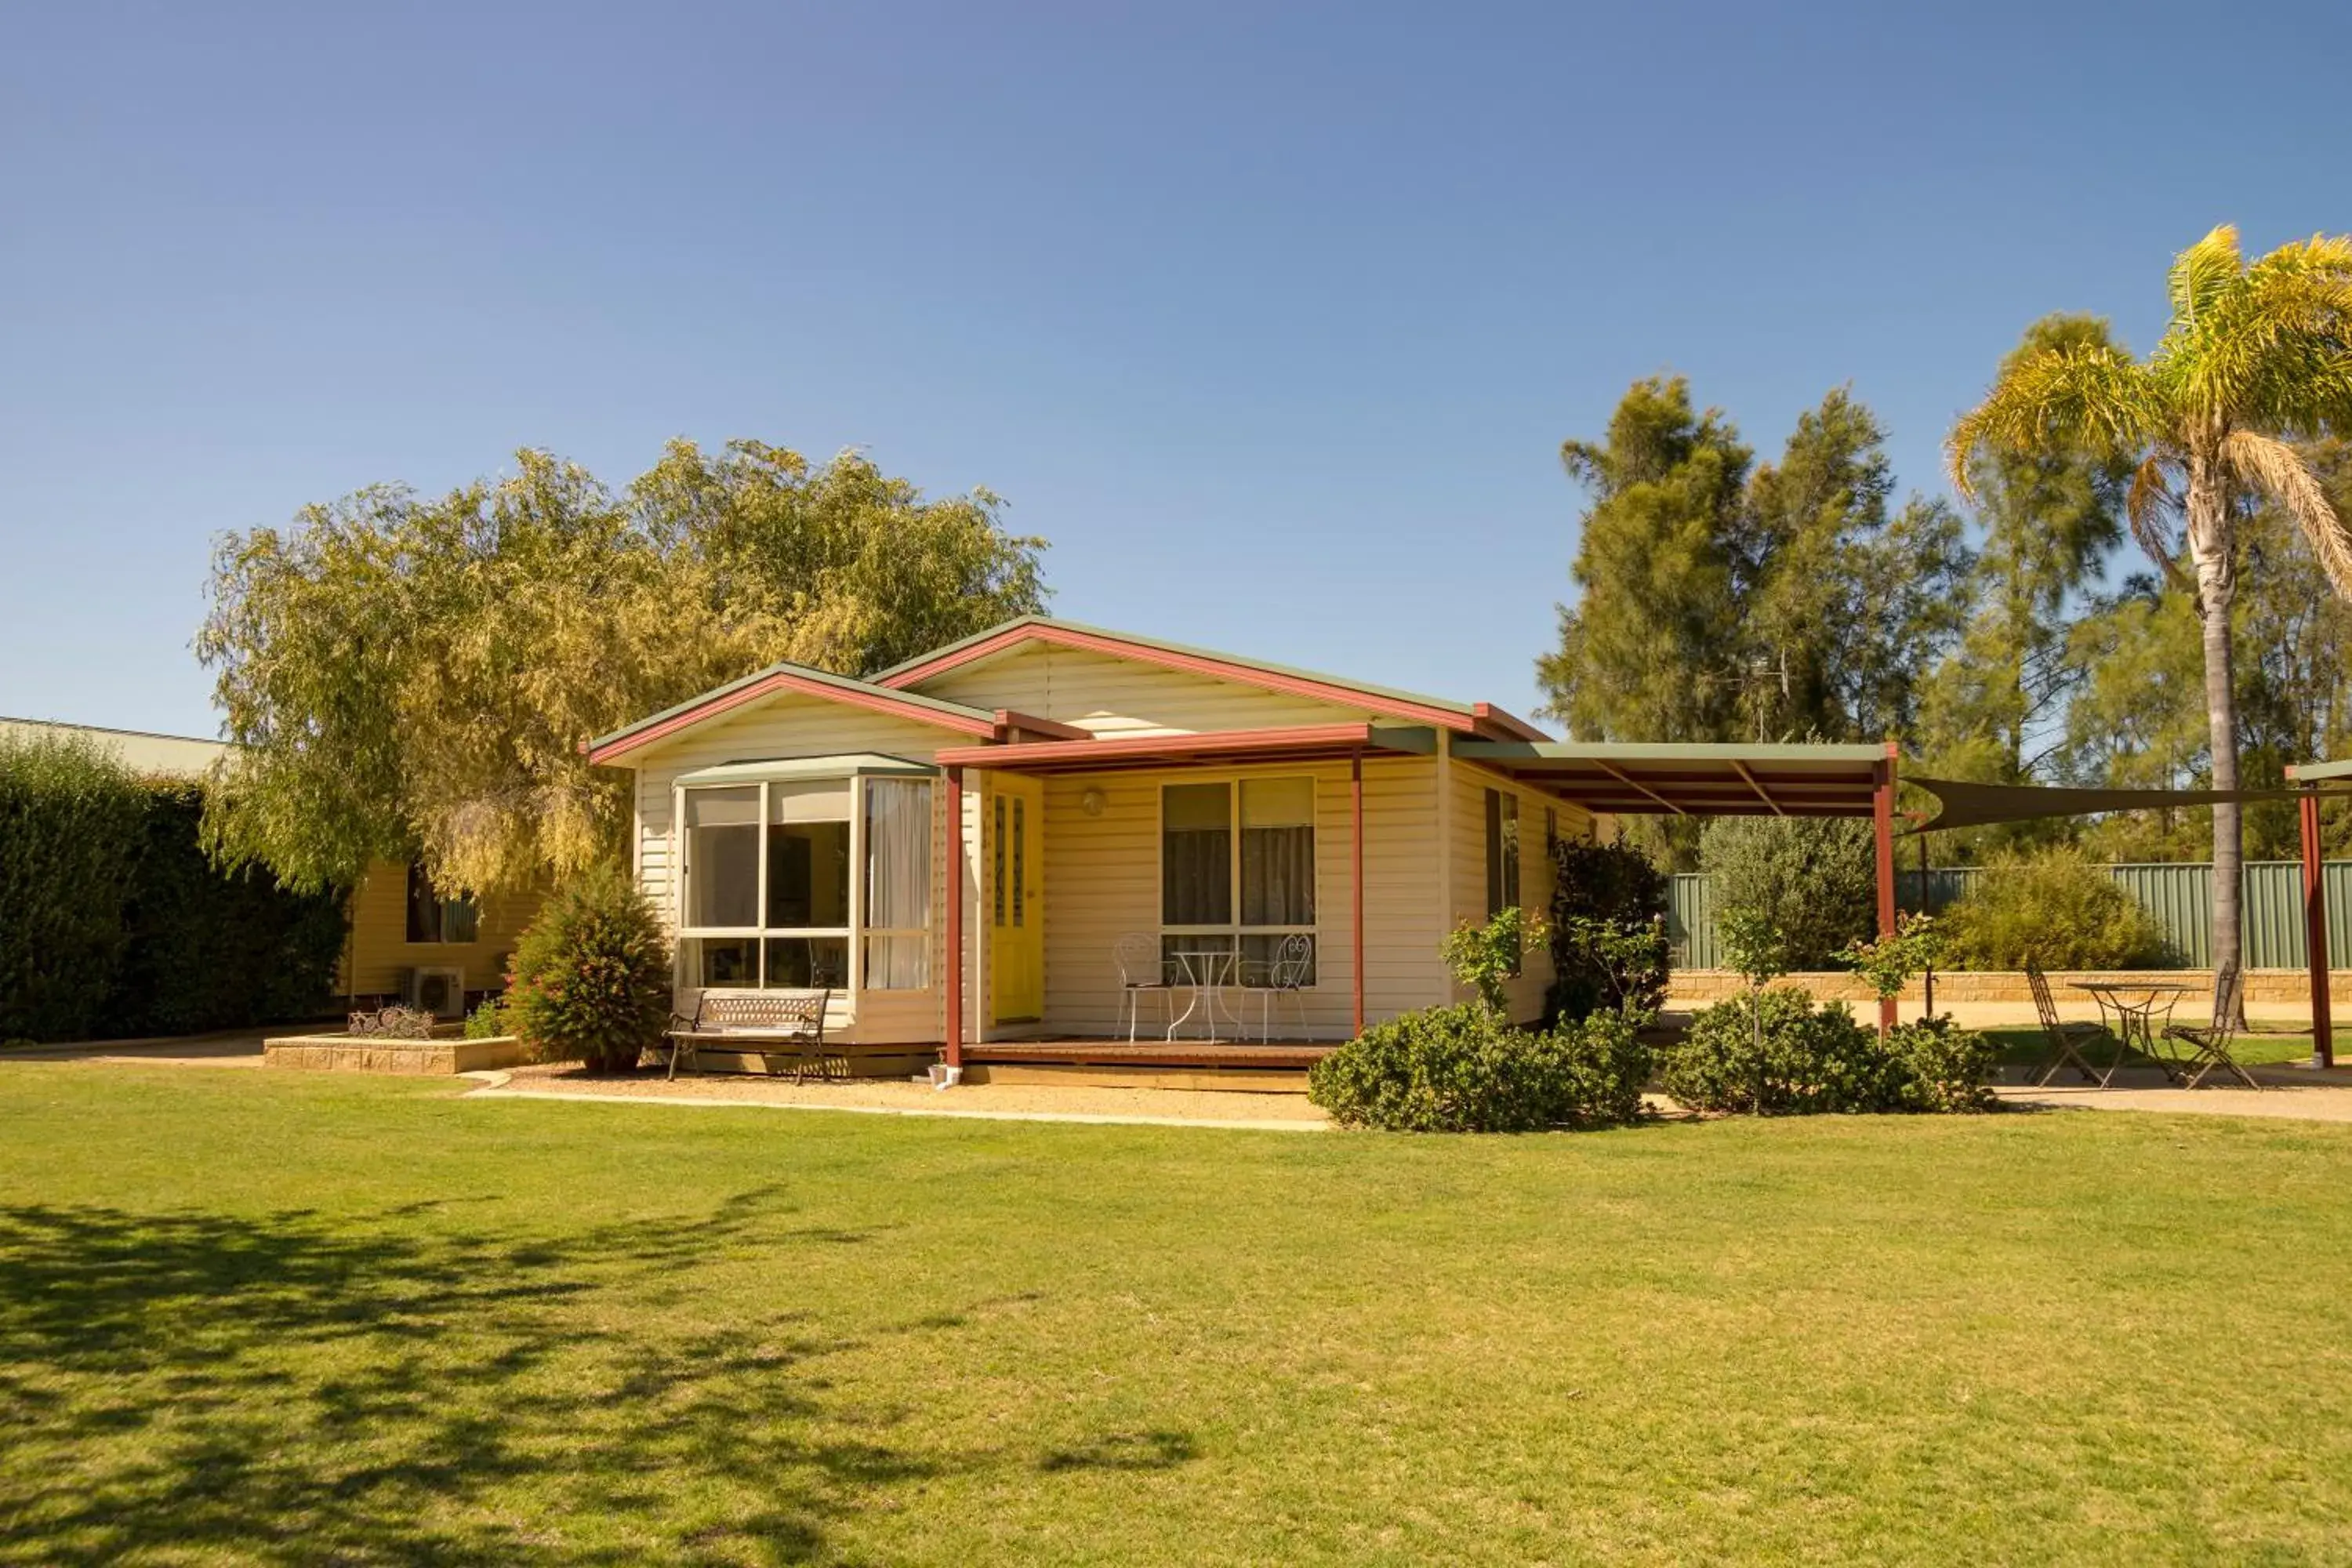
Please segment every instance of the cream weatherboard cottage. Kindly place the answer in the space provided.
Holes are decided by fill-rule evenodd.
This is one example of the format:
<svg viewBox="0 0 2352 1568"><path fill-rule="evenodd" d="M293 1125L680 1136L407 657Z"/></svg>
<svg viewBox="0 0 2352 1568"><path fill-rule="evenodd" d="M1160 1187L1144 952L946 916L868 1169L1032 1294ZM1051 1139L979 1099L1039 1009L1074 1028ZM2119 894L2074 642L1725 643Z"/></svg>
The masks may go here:
<svg viewBox="0 0 2352 1568"><path fill-rule="evenodd" d="M1680 749L1569 745L1489 705L1454 702L1035 616L1013 621L862 680L780 663L591 742L591 761L635 773L634 874L677 937L679 1011L707 991L828 990L827 1040L867 1071L970 1059L1297 1065L1297 1047L1345 1039L1371 1021L1459 998L1438 948L1455 924L1547 899L1549 841L1594 833L1612 812L1662 809L1638 766L1725 810L1774 810L1773 789L1801 805L1826 790L1866 811L1885 755L1879 748L1796 748L1778 774L1675 759ZM1514 1016L1538 1017L1551 974L1548 955L1535 952L1508 989ZM1211 1005L1197 994L1203 977L1223 982ZM1292 1055L1259 1041L1278 1030Z"/></svg>

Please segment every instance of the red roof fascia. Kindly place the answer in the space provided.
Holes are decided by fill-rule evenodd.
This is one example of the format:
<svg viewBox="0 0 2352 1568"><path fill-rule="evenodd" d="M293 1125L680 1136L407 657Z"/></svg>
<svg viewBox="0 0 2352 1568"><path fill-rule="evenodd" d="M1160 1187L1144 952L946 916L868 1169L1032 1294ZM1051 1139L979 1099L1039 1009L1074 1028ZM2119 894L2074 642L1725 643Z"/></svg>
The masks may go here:
<svg viewBox="0 0 2352 1568"><path fill-rule="evenodd" d="M1003 738L1017 731L1061 741L1087 741L1094 738L1093 732L1078 727L1013 710L999 709L993 710L998 738Z"/></svg>
<svg viewBox="0 0 2352 1568"><path fill-rule="evenodd" d="M1472 706L1480 733L1496 739L1545 742L1553 739L1547 732L1491 703L1478 702Z"/></svg>
<svg viewBox="0 0 2352 1568"><path fill-rule="evenodd" d="M721 713L781 691L790 691L942 727L973 736L992 736L999 731L993 722L941 712L922 704L895 700L888 692L842 688L781 670L679 713L658 724L589 752L588 761L601 764Z"/></svg>
<svg viewBox="0 0 2352 1568"><path fill-rule="evenodd" d="M1425 723L1459 732L1474 732L1477 721L1459 711L1376 694L1306 677L1197 654L1186 653L1062 626L1023 625L887 678L880 684L904 690L949 670L1034 640L1109 655ZM1549 739L1514 732L1504 739Z"/></svg>

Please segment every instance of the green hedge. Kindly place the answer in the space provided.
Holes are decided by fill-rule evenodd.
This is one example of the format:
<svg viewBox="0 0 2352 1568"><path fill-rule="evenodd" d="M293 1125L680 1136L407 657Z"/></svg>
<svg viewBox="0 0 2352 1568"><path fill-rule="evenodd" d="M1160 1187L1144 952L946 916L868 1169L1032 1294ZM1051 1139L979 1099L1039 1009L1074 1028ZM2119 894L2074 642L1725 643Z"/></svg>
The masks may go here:
<svg viewBox="0 0 2352 1568"><path fill-rule="evenodd" d="M223 876L211 867L197 840L202 792L194 784L142 782L84 740L0 738L0 1039L62 1040L191 1032L319 1015L327 1006L345 927L341 895L293 896L263 873Z"/></svg>

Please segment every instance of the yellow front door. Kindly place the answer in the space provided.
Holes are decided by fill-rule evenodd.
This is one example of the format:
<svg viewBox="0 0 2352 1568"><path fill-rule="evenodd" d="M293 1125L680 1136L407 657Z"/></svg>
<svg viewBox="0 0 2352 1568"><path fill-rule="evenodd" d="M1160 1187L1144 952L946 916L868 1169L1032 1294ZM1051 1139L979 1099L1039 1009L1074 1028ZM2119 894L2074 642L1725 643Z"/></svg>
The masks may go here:
<svg viewBox="0 0 2352 1568"><path fill-rule="evenodd" d="M998 774L992 783L985 830L989 839L991 944L994 1021L1000 1024L1039 1021L1044 1010L1043 787L1039 780Z"/></svg>

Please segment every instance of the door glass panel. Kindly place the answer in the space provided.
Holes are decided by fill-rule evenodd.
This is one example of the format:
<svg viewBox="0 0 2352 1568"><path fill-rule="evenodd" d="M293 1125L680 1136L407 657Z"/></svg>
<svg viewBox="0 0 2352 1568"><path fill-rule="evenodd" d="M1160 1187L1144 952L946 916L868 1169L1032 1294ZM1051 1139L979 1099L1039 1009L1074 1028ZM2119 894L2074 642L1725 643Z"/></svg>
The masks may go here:
<svg viewBox="0 0 2352 1568"><path fill-rule="evenodd" d="M1007 811L1005 796L999 795L994 797L994 829L992 837L992 869L993 924L1001 928L1006 925L1007 873L1006 852L1006 829Z"/></svg>
<svg viewBox="0 0 2352 1568"><path fill-rule="evenodd" d="M1024 925L1026 897L1025 800L1016 796L1012 803L1013 840L1011 852L1013 863L1012 924L1017 928Z"/></svg>

